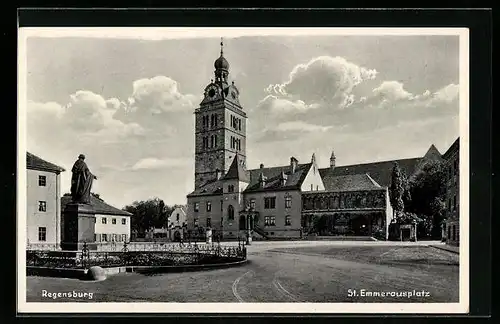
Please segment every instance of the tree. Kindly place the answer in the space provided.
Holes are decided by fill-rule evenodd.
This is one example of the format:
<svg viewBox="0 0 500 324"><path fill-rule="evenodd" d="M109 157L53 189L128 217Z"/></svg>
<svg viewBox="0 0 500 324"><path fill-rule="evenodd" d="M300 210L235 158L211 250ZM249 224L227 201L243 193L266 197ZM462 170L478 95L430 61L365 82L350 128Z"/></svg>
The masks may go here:
<svg viewBox="0 0 500 324"><path fill-rule="evenodd" d="M407 206L407 210L420 216L423 220L419 227L419 231L437 238L441 236L441 224L445 217L446 207L445 203L446 185L446 174L444 162L436 161L428 161L414 176L409 183L409 187L411 194L411 200Z"/></svg>
<svg viewBox="0 0 500 324"><path fill-rule="evenodd" d="M144 237L146 232L147 231L154 227L166 227L168 223L168 216L170 215L172 208L168 206L166 206L163 200L158 198L154 198L144 201L137 201L130 205L125 206L123 209L133 214L131 218L131 229L140 237Z"/></svg>
<svg viewBox="0 0 500 324"><path fill-rule="evenodd" d="M404 204L403 197L405 190L404 185L404 181L399 166L396 161L393 168L392 173L390 192L390 201L396 217L396 219L398 218L400 213L404 210Z"/></svg>

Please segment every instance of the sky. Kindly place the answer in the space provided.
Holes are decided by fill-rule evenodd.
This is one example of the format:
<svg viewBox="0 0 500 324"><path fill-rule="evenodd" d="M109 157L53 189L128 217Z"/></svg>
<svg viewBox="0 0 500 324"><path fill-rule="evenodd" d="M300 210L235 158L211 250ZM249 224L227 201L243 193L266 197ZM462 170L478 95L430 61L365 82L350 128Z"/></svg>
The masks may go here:
<svg viewBox="0 0 500 324"><path fill-rule="evenodd" d="M328 167L331 153L335 152L337 165L344 165L422 156L433 143L443 154L459 135L459 37L447 35L337 35L306 33L271 35L241 32L236 34L223 30L212 33L190 33L159 31L149 34L144 30L116 35L101 29L90 33L62 32L28 37L25 44L26 74L26 110L26 143L28 151L65 168L62 178L62 193L69 192L72 165L80 153L85 154L88 167L98 178L93 188L105 201L119 208L138 200L159 197L169 205L186 203L186 194L194 190L194 111L202 100L203 90L213 77L213 64L220 54L220 37L224 37L224 55L230 63L229 77L240 90L240 102L247 113L247 168L258 168L260 163L269 166L287 165L292 155L302 162L308 162L314 152L320 167Z"/></svg>

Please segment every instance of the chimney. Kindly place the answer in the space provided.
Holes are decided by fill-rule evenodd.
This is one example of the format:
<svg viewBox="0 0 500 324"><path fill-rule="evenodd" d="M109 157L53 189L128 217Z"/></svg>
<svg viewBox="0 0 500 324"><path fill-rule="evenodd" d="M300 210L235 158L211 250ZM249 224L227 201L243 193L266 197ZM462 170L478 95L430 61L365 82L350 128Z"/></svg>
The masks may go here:
<svg viewBox="0 0 500 324"><path fill-rule="evenodd" d="M216 169L216 179L219 180L220 180L220 179L222 176L222 172L218 169Z"/></svg>
<svg viewBox="0 0 500 324"><path fill-rule="evenodd" d="M264 164L261 163L260 165L260 169L263 169L264 168Z"/></svg>
<svg viewBox="0 0 500 324"><path fill-rule="evenodd" d="M296 170L298 165L298 160L296 158L292 156L290 159L290 163L291 171L292 174L295 173Z"/></svg>
<svg viewBox="0 0 500 324"><path fill-rule="evenodd" d="M335 167L336 162L336 158L333 150L330 158L330 168L333 170Z"/></svg>
<svg viewBox="0 0 500 324"><path fill-rule="evenodd" d="M267 177L264 176L263 172L261 172L260 175L259 179L259 183L261 188L264 188L266 183Z"/></svg>

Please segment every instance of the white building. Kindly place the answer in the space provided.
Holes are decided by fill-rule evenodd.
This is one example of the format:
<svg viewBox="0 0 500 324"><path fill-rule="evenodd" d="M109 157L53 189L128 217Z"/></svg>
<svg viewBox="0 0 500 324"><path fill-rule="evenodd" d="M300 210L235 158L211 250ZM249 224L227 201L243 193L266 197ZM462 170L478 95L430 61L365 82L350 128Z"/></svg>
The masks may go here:
<svg viewBox="0 0 500 324"><path fill-rule="evenodd" d="M101 198L91 195L91 204L95 213L95 225L94 240L99 243L114 242L130 242L131 222L131 218L132 214L126 211L114 207L104 202ZM61 198L61 210L71 201L71 196L66 195Z"/></svg>
<svg viewBox="0 0 500 324"><path fill-rule="evenodd" d="M61 215L60 200L61 174L65 169L42 159L34 154L27 152L26 160L27 174L27 244L48 244L53 245L58 248L61 241Z"/></svg>
<svg viewBox="0 0 500 324"><path fill-rule="evenodd" d="M182 206L174 209L169 218L169 228L182 227L186 225L187 223L187 206Z"/></svg>

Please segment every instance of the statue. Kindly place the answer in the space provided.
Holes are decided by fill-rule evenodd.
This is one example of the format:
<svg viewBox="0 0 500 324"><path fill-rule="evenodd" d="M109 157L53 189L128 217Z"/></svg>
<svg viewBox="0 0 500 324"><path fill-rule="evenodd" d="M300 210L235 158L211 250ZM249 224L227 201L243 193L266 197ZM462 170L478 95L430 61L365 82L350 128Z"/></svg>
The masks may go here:
<svg viewBox="0 0 500 324"><path fill-rule="evenodd" d="M84 161L85 157L83 154L80 154L77 161L73 165L72 169L71 190L72 202L77 203L90 204L90 197L93 180L97 180L96 176L92 174Z"/></svg>

